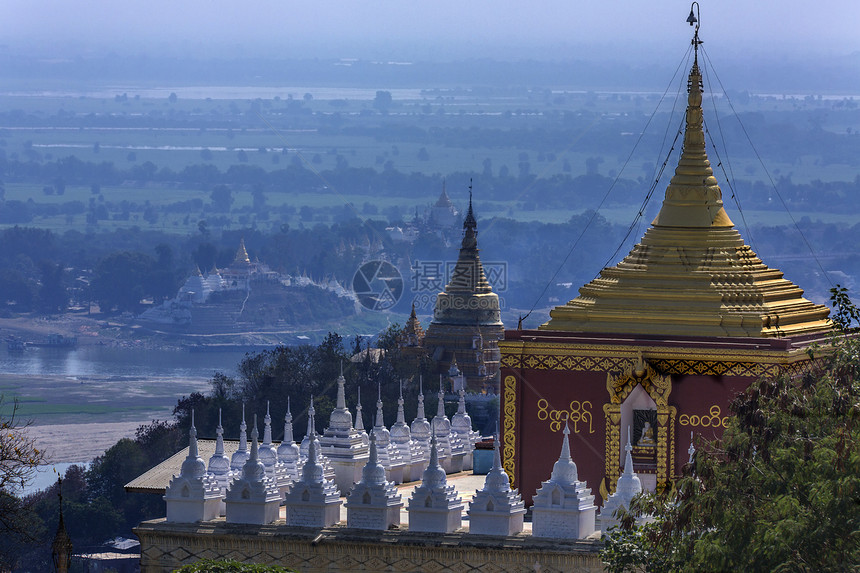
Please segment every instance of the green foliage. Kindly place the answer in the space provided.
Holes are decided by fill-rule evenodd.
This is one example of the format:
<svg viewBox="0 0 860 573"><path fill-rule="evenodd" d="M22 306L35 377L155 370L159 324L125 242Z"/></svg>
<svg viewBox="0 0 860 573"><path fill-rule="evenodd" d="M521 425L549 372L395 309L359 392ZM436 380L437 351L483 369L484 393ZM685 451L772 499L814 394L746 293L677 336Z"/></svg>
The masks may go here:
<svg viewBox="0 0 860 573"><path fill-rule="evenodd" d="M275 565L267 565L248 563L243 563L232 560L202 560L192 564L183 566L173 572L176 573L295 573L295 570Z"/></svg>
<svg viewBox="0 0 860 573"><path fill-rule="evenodd" d="M841 333L834 338L832 350L820 357L802 376L760 379L734 400L731 417L722 439L701 445L692 464L687 466L674 491L661 496L645 495L634 501L631 513L655 516L653 522L634 529L628 516L621 528L609 536L603 557L611 571L841 571L860 562L860 339ZM856 317L857 310L840 290L834 290L835 317Z"/></svg>

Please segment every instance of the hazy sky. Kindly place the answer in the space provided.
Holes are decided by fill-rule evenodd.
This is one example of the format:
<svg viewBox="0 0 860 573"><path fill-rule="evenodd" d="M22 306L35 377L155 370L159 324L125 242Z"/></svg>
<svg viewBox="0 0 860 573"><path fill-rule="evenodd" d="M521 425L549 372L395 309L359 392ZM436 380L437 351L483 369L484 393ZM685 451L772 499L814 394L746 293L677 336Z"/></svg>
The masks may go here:
<svg viewBox="0 0 860 573"><path fill-rule="evenodd" d="M302 57L454 58L459 57L592 57L607 53L635 58L652 49L676 53L692 34L685 22L691 3L665 0L550 0L531 2L507 0L303 0L154 0L138 1L94 0L4 0L0 23L0 42L13 50L33 49L46 56L60 56L81 51L98 53L110 48L120 53L162 53L185 51L198 55L252 55L263 53ZM702 22L701 35L709 52L731 57L751 52L766 58L785 53L794 56L805 53L843 55L860 51L860 2L853 0L723 0L701 3Z"/></svg>

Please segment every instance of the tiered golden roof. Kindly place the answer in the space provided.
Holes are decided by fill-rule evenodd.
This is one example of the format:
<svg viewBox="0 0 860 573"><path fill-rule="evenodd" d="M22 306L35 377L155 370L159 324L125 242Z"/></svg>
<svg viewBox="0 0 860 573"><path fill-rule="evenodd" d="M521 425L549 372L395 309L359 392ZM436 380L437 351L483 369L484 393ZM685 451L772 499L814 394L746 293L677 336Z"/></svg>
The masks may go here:
<svg viewBox="0 0 860 573"><path fill-rule="evenodd" d="M244 238L240 238L240 244L234 259L233 263L237 265L250 265L251 262L244 243Z"/></svg>
<svg viewBox="0 0 860 573"><path fill-rule="evenodd" d="M722 194L706 154L702 112L702 76L696 59L689 75L686 120L683 149L678 165L667 189L661 210L641 240L617 266L603 269L600 276L580 289L580 296L550 311L551 320L539 327L544 330L664 335L762 337L788 336L825 331L831 327L828 308L813 303L803 297L803 291L784 277L781 271L767 267L743 240L723 207Z"/></svg>

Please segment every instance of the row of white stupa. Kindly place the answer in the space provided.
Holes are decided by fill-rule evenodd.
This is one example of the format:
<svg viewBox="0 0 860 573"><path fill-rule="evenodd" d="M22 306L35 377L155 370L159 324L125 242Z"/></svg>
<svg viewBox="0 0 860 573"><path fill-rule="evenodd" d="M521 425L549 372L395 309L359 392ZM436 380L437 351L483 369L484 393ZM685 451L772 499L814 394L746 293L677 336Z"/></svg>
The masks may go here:
<svg viewBox="0 0 860 573"><path fill-rule="evenodd" d="M259 444L256 416L251 434L252 443L238 471L229 468L239 461L235 454L231 464L224 455L223 431L219 422L215 455L210 459L209 470L199 456L193 416L188 456L166 489L167 521L193 523L225 516L227 522L263 525L279 520L279 506L286 505L286 525L305 527L329 527L340 522L341 490L335 482L333 468L328 468L321 450L323 440L315 432L311 405L305 457L292 439L291 414L287 413L284 443L275 451L271 443L271 427L268 412L263 445ZM616 522L615 513L619 507L628 507L631 499L642 490L639 478L633 473L629 442L624 472L599 516L589 488L579 480L575 463L571 460L568 437L569 431L565 426L561 455L554 465L550 479L544 482L533 498L532 531L533 536L572 539L588 537L598 529L605 530ZM357 481L350 484L346 499L347 527L383 530L400 525L401 496L381 460L392 452L380 442L389 438L382 422L379 401L377 422L368 439L366 458ZM439 437L436 428L423 419L423 398L419 396L419 414L430 436L427 463L422 465L421 484L414 489L406 509L411 532L453 532L461 527L464 505L454 486L447 483L446 472L440 460L440 446L450 434ZM525 508L519 492L510 488L509 478L502 468L496 440L493 466L487 476L484 488L476 493L468 509L469 533L507 536L522 532ZM331 420L343 431L351 427L351 416L344 406L342 375L339 380L338 403ZM399 398L398 423L403 421L403 399ZM322 437L334 437L331 426ZM301 469L300 475L287 467Z"/></svg>

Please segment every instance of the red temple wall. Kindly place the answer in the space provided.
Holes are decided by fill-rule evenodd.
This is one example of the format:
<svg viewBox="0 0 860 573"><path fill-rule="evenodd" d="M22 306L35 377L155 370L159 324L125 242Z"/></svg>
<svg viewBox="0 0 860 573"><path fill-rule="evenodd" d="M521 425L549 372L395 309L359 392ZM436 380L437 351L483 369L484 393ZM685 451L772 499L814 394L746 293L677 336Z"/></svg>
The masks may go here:
<svg viewBox="0 0 860 573"><path fill-rule="evenodd" d="M600 485L606 474L606 420L603 407L611 399L606 387L607 372L598 371L514 370L503 367L502 380L509 376L516 377L515 422L516 447L515 466L515 483L528 505L542 481L549 479L553 465L560 453L565 416L570 421L572 458L577 465L580 480L586 482L596 496L595 503L602 504ZM691 429L698 436L710 439L720 436L733 397L752 382L753 377L691 375L671 377L673 384L668 405L676 407L674 468L670 472L673 477L679 475L682 467L687 460ZM503 393L502 413L506 412ZM621 453L626 439L622 438Z"/></svg>

